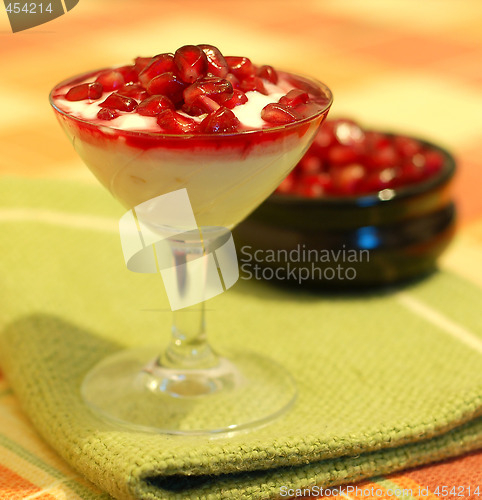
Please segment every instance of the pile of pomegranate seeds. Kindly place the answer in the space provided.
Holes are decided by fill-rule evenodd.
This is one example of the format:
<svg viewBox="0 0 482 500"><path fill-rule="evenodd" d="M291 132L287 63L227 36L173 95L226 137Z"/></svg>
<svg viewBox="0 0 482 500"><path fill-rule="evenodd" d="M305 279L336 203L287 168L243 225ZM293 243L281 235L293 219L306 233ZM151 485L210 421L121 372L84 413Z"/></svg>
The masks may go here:
<svg viewBox="0 0 482 500"><path fill-rule="evenodd" d="M404 136L395 136L373 131L365 131L354 121L346 119L326 120L318 133L312 146L288 177L278 186L277 193L287 194L313 198L327 196L354 196L378 192L382 190L414 184L436 175L441 169L444 163L444 158L439 151L430 148L415 139Z"/></svg>
<svg viewBox="0 0 482 500"><path fill-rule="evenodd" d="M106 70L97 74L94 82L81 84L71 88L64 97L70 101L89 100L94 101L103 97L97 117L101 120L112 120L126 113L133 113L156 118L159 126L164 132L179 134L206 133L233 133L243 130L243 126L231 110L249 101L246 92L255 91L268 96L267 86L277 84L280 77L273 67L266 65L258 67L246 57L224 57L216 47L209 45L187 45L179 48L175 53L163 53L150 58L137 57L133 65ZM260 114L268 127L283 125L312 116L326 106L327 102L320 102L302 90L295 89L290 91L277 102L266 105Z"/></svg>

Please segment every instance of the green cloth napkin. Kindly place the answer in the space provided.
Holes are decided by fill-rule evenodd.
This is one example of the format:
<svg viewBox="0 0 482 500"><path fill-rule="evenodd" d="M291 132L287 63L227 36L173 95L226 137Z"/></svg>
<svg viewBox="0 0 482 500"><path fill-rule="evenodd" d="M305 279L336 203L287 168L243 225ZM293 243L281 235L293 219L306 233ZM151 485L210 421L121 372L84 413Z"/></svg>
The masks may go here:
<svg viewBox="0 0 482 500"><path fill-rule="evenodd" d="M5 179L0 182L0 282L2 302L0 310L0 362L3 369L31 421L45 439L80 472L116 498L166 499L273 498L280 496L280 488L337 485L456 455L482 446L482 334L480 289L447 272L439 272L422 282L384 294L332 296L278 289L266 283L240 281L230 290L208 302L208 331L214 346L247 347L275 358L295 375L300 395L290 413L265 427L227 437L180 437L119 430L94 418L79 396L79 385L86 371L107 354L128 345L164 345L169 338L171 314L160 276L133 274L125 268L116 223L124 211L101 187L54 181Z"/></svg>

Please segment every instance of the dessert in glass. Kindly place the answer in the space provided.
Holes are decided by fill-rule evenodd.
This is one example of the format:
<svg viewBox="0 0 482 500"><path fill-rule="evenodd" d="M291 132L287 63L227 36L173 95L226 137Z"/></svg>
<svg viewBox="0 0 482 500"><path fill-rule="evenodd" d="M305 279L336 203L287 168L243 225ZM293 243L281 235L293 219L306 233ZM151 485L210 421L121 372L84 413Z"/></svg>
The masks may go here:
<svg viewBox="0 0 482 500"><path fill-rule="evenodd" d="M230 230L272 193L308 149L332 102L331 92L324 84L310 78L276 70L270 66L257 66L245 57L224 57L216 47L208 45L187 45L173 53L163 53L150 58L138 57L132 65L99 70L77 76L60 83L51 91L50 100L58 120L81 158L102 184L129 210L137 211L138 221L168 240L180 297L195 288L198 296L209 298L206 282L210 269L204 269L204 283L192 279L186 266L212 253L231 237ZM81 386L84 399L97 414L121 425L140 430L178 434L198 434L234 431L265 423L283 414L294 402L296 390L293 380L286 369L267 357L251 352L234 352L223 357L212 350L205 337L204 302L174 311L171 342L157 358L153 349L131 349L112 355L91 370ZM197 225L196 229L169 227L145 212L146 219L142 221L142 210L150 201L182 189L186 189Z"/></svg>

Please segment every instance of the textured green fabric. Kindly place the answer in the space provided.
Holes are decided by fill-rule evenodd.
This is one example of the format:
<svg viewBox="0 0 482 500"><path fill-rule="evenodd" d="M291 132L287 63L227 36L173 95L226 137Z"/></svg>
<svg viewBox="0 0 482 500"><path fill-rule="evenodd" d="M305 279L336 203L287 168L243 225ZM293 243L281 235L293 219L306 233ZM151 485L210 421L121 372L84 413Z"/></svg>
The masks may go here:
<svg viewBox="0 0 482 500"><path fill-rule="evenodd" d="M440 272L422 282L392 293L337 297L276 289L265 283L243 281L208 303L208 330L213 344L245 347L274 357L295 375L300 395L295 406L286 416L262 428L229 437L177 437L120 431L94 418L79 397L79 384L85 372L101 358L125 345L165 343L169 336L171 316L160 276L132 274L125 268L116 225L124 210L99 187L48 181L9 180L0 181L0 286L2 301L0 312L0 363L29 417L40 433L61 455L87 477L117 498L168 499L275 498L281 486L299 487L340 484L455 455L482 446L482 355L481 290L446 272Z"/></svg>

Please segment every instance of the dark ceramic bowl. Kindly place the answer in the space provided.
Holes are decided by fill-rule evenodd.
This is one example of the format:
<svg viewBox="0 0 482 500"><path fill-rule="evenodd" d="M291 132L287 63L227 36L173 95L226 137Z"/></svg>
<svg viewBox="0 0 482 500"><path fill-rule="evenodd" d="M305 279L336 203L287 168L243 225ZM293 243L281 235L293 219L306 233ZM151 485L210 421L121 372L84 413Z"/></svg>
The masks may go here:
<svg viewBox="0 0 482 500"><path fill-rule="evenodd" d="M416 184L356 197L337 197L307 198L286 194L274 194L255 210L234 232L242 277L264 279L284 284L325 288L352 288L385 285L417 277L435 269L437 260L454 236L456 214L451 192L451 184L456 166L453 156L444 149L431 143L417 139L424 145L434 149L444 156L444 166L435 176Z"/></svg>

